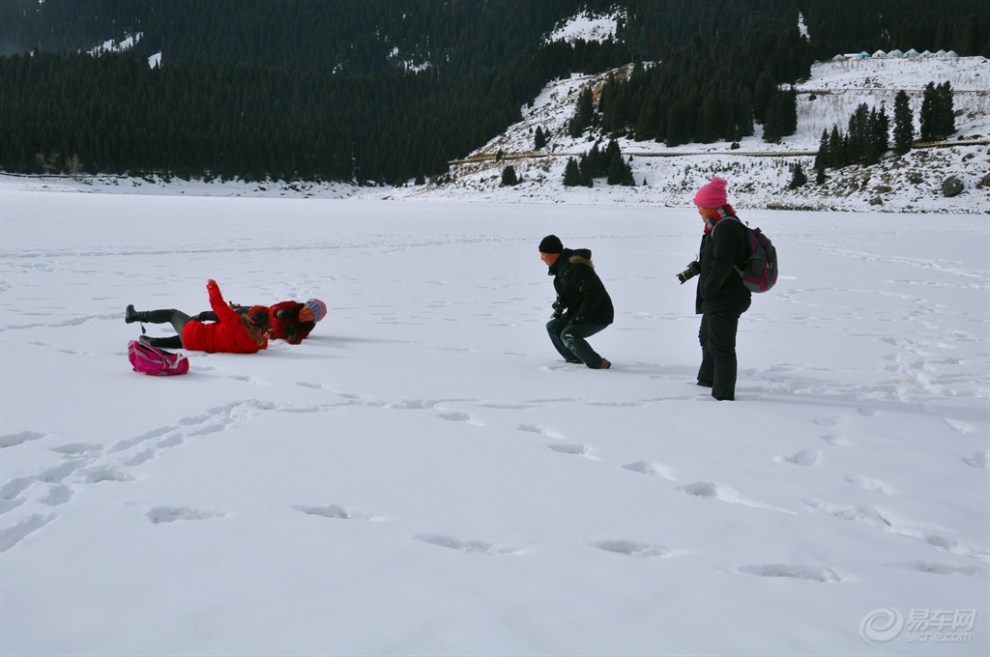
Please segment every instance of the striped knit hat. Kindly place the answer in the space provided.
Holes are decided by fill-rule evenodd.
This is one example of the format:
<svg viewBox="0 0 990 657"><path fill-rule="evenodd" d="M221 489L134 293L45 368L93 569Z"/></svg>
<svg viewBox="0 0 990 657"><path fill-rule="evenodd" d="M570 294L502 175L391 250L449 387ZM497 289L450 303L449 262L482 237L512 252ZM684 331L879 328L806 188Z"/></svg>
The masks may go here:
<svg viewBox="0 0 990 657"><path fill-rule="evenodd" d="M313 298L306 301L304 305L308 307L312 312L314 317L314 321L317 322L321 321L326 316L327 310L327 305L321 300Z"/></svg>

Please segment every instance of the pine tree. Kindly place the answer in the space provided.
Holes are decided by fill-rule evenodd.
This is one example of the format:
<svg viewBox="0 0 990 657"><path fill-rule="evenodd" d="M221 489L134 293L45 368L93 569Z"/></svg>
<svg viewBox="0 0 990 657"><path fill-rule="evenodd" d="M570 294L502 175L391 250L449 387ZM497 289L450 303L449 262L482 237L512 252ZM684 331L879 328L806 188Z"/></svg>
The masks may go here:
<svg viewBox="0 0 990 657"><path fill-rule="evenodd" d="M889 119L886 113L885 107L882 103L880 109L871 111L870 118L870 144L868 164L875 164L879 162L882 155L889 150Z"/></svg>
<svg viewBox="0 0 990 657"><path fill-rule="evenodd" d="M846 154L845 141L840 133L837 125L834 125L829 137L829 159L828 164L829 168L843 168L848 162Z"/></svg>
<svg viewBox="0 0 990 657"><path fill-rule="evenodd" d="M908 95L903 90L898 92L895 98L894 111L894 128L893 132L894 152L899 155L907 153L912 147L914 133L913 124L913 114L910 108Z"/></svg>
<svg viewBox="0 0 990 657"><path fill-rule="evenodd" d="M946 81L935 88L936 97L936 123L937 137L943 139L948 137L956 132L954 121L953 97L950 83Z"/></svg>
<svg viewBox="0 0 990 657"><path fill-rule="evenodd" d="M502 172L501 182L501 186L516 186L519 182L516 172L513 166L510 165L505 167Z"/></svg>
<svg viewBox="0 0 990 657"><path fill-rule="evenodd" d="M869 125L869 108L865 103L861 103L848 121L848 131L846 135L846 159L849 164L861 164L866 163L869 155L870 134Z"/></svg>
<svg viewBox="0 0 990 657"><path fill-rule="evenodd" d="M814 162L814 168L817 172L821 172L828 166L829 158L829 136L827 130L823 129L817 153Z"/></svg>
<svg viewBox="0 0 990 657"><path fill-rule="evenodd" d="M541 150L547 145L548 139L546 134L543 130L541 126L538 126L535 133L534 142L534 146L535 150Z"/></svg>
<svg viewBox="0 0 990 657"><path fill-rule="evenodd" d="M570 187L582 185L581 176L581 172L577 161L573 157L569 157L565 167L563 182L565 187Z"/></svg>
<svg viewBox="0 0 990 657"><path fill-rule="evenodd" d="M594 186L594 174L592 160L594 159L585 154L581 158L578 164L580 185L585 186L590 188Z"/></svg>
<svg viewBox="0 0 990 657"><path fill-rule="evenodd" d="M807 177L799 161L792 166L792 178L788 186L788 189L793 190L803 186L807 183Z"/></svg>
<svg viewBox="0 0 990 657"><path fill-rule="evenodd" d="M936 111L937 113L937 103L934 82L929 82L924 89L922 103L919 116L920 120L920 138L924 141L929 141L936 138L937 122Z"/></svg>
<svg viewBox="0 0 990 657"><path fill-rule="evenodd" d="M787 92L783 93L783 97L780 101L781 105L780 109L782 121L782 136L789 136L794 134L797 129L797 108L796 91L792 85Z"/></svg>
<svg viewBox="0 0 990 657"><path fill-rule="evenodd" d="M578 138L590 126L594 115L593 95L591 89L587 87L580 92L575 113L569 124L569 133L571 137Z"/></svg>
<svg viewBox="0 0 990 657"><path fill-rule="evenodd" d="M824 167L816 170L816 177L815 179L816 185L820 186L824 184L826 180L826 171Z"/></svg>
<svg viewBox="0 0 990 657"><path fill-rule="evenodd" d="M778 99L780 98L780 94L775 94L770 99L766 110L765 117L763 135L763 141L767 143L778 143L783 135L783 125L782 106Z"/></svg>

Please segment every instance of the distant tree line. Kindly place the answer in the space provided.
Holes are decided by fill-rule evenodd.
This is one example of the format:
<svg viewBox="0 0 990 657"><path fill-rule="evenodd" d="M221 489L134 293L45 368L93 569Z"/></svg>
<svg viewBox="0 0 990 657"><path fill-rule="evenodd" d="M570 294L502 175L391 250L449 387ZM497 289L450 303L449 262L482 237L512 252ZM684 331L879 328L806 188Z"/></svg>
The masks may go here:
<svg viewBox="0 0 990 657"><path fill-rule="evenodd" d="M808 42L793 28L782 33L752 32L722 47L705 48L701 41L674 53L666 60L651 66L636 62L627 78L611 77L604 86L597 107L600 117L596 122L607 135L630 137L638 141L650 140L672 146L698 142L735 141L755 134L754 123L764 124L764 140L775 142L795 132L797 126L796 95L793 89L780 87L809 75L813 59ZM572 136L594 121L583 97L570 125Z"/></svg>
<svg viewBox="0 0 990 657"><path fill-rule="evenodd" d="M421 181L505 130L548 81L578 72L595 73L632 63L628 76L613 76L595 98L584 92L567 130L580 136L593 127L612 139L621 135L673 145L742 139L762 124L764 140L777 141L795 130L796 106L792 84L809 74L811 62L845 51L882 48L954 49L961 55L990 54L990 19L981 3L973 0L859 0L854 11L835 11L833 0L708 0L700 4L673 0L492 0L473 2L434 0L323 0L315 3L266 0L44 0L0 1L0 53L37 52L0 57L0 168L17 172L155 173L178 176L344 180L376 184ZM599 12L623 9L616 40L546 44L544 38L560 20L584 10ZM76 52L139 30L144 36L132 51L93 57ZM945 131L922 109L923 133ZM539 129L533 148L542 149L554 136ZM145 59L162 52L163 67L150 69ZM813 38L804 39L797 26L799 11Z"/></svg>
<svg viewBox="0 0 990 657"><path fill-rule="evenodd" d="M631 166L625 161L617 141L611 140L604 150L599 148L599 142L595 143L589 152L585 153L578 159L570 157L566 163L563 181L564 187L584 186L593 188L595 179L605 177L607 185L615 185L634 186L635 182L633 178Z"/></svg>
<svg viewBox="0 0 990 657"><path fill-rule="evenodd" d="M558 45L518 56L500 68L452 71L448 78L389 69L375 73L325 75L321 73L206 60L188 64L177 63L153 69L130 53L91 56L41 53L0 58L0 167L11 172L70 172L70 160L87 173L155 173L185 177L202 175L250 180L272 179L317 179L396 184L445 171L449 161L488 141L521 117L520 108L537 94L547 79L567 75L578 60L601 59L600 66L614 66L622 59L614 44ZM44 154L46 165L39 165L38 153Z"/></svg>

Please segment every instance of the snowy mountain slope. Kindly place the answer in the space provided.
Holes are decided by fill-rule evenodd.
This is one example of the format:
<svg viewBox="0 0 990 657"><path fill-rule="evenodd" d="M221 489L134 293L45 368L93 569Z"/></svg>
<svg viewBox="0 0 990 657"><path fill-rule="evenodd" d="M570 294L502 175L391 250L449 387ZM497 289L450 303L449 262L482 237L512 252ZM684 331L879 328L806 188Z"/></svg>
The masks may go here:
<svg viewBox="0 0 990 657"><path fill-rule="evenodd" d="M618 139L622 152L630 157L637 188L606 188L603 181L593 190L562 187L563 169L567 159L588 151L599 134L570 139L566 131L579 91L588 84L599 89L611 72L596 76L577 75L551 83L531 105L523 109L523 120L461 161L439 184L416 194L429 197L480 198L504 201L515 199L530 202L621 202L678 206L688 203L687 195L713 173L729 178L730 192L739 207L882 210L889 211L986 212L990 189L977 187L990 168L990 60L978 58L870 59L815 64L810 78L798 85L798 131L780 144L766 144L758 135L741 141L739 150L730 150L729 143L691 144L669 149L662 144ZM830 173L828 182L821 190L813 184L788 192L792 165L797 162L810 172L822 130L837 125L845 133L849 117L862 102L875 108L883 104L892 118L894 96L902 89L909 94L917 133L924 85L949 81L953 89L957 132L948 148L914 150L902 158L888 157L880 166L869 169L854 167ZM944 198L940 185L949 175L960 177L966 190L957 198ZM499 188L502 168L511 163L525 182L513 188ZM550 133L550 143L543 153L533 153L533 138L537 126Z"/></svg>

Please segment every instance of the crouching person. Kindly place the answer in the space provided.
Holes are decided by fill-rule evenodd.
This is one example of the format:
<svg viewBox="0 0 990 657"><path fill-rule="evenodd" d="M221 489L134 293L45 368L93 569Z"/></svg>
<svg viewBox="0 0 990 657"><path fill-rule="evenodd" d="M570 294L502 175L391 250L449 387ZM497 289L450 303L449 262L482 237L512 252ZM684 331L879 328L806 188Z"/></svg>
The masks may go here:
<svg viewBox="0 0 990 657"><path fill-rule="evenodd" d="M557 298L553 305L553 316L546 326L551 342L565 360L572 363L582 363L593 369L607 369L611 367L610 361L600 356L585 339L603 330L614 321L614 310L611 298L594 269L591 259L591 251L587 249L566 250L557 236L549 235L540 242L539 248L541 260L549 267L548 274L553 276Z"/></svg>

